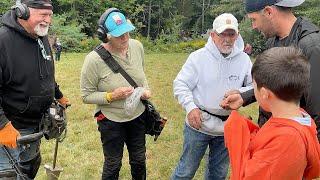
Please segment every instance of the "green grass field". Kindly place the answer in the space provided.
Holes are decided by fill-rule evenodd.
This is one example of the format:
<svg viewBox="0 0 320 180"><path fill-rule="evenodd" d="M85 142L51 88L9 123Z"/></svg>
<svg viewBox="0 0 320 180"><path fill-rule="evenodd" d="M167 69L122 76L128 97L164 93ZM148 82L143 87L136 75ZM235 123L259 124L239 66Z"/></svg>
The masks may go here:
<svg viewBox="0 0 320 180"><path fill-rule="evenodd" d="M93 117L93 112L94 106L83 104L81 100L79 86L80 73L85 54L62 54L61 61L56 64L56 79L65 96L71 100L72 105L68 110L68 132L66 140L59 144L58 161L56 165L64 169L59 179L67 180L72 179L83 180L100 179L103 161L102 149L96 123ZM152 137L147 136L147 179L154 180L168 180L177 163L182 149L183 137L182 133L183 129L185 112L173 97L172 86L172 82L187 58L188 54L148 54L146 57L146 66L145 68L148 80L153 93L152 101L157 107L161 113L169 119L162 133L157 142L153 141ZM48 164L52 165L54 145L54 140L48 141L42 140L42 165L36 179L40 180L47 179L43 165ZM125 151L120 175L120 179L131 179L130 169L127 152ZM244 113L252 115L256 120L257 114L256 104L240 110ZM203 179L205 162L204 159L194 179Z"/></svg>

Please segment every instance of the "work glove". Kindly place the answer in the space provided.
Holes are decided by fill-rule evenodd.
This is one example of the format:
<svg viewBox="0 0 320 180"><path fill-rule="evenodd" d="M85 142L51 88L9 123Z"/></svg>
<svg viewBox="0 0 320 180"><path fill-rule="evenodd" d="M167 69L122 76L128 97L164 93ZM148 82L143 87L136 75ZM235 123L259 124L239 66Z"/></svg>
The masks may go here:
<svg viewBox="0 0 320 180"><path fill-rule="evenodd" d="M68 98L64 97L61 98L56 100L63 106L66 107L71 105L71 104Z"/></svg>
<svg viewBox="0 0 320 180"><path fill-rule="evenodd" d="M17 139L20 135L20 133L12 126L11 122L9 122L1 129L0 130L0 144L4 145L10 148L16 148L17 146Z"/></svg>

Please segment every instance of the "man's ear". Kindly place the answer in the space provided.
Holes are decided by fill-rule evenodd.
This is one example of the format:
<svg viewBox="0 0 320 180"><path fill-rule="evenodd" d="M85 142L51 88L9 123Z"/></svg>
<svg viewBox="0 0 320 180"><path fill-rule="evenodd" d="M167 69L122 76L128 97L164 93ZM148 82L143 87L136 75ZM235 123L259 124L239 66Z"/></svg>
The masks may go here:
<svg viewBox="0 0 320 180"><path fill-rule="evenodd" d="M274 14L274 7L270 6L266 6L263 10L264 15L268 17Z"/></svg>
<svg viewBox="0 0 320 180"><path fill-rule="evenodd" d="M213 39L216 34L212 31L210 33L211 38Z"/></svg>

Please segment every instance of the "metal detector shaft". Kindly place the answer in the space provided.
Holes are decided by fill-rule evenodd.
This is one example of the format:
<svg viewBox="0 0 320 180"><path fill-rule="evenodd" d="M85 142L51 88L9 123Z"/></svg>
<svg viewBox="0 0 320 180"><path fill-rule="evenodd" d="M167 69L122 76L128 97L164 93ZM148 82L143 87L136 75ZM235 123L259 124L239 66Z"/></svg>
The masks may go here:
<svg viewBox="0 0 320 180"><path fill-rule="evenodd" d="M56 141L54 154L53 163L53 168L54 170L56 166L57 156L58 147L59 141L57 137Z"/></svg>
<svg viewBox="0 0 320 180"><path fill-rule="evenodd" d="M7 147L3 146L2 147L8 158L10 162L10 163L15 170L17 175L20 176L21 179L26 180L25 174L22 172L17 162L12 156L10 152L8 151Z"/></svg>

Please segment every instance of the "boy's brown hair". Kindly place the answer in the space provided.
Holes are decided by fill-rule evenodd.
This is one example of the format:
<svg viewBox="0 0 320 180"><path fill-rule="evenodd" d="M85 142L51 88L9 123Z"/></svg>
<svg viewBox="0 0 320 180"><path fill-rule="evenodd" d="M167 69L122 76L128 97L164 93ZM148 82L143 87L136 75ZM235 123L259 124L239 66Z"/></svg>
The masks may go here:
<svg viewBox="0 0 320 180"><path fill-rule="evenodd" d="M310 71L310 65L306 58L298 48L292 47L275 47L265 51L257 57L251 72L254 79L257 85L258 89L264 87L270 90L280 99L285 101L289 101L298 103L306 89L309 85Z"/></svg>

